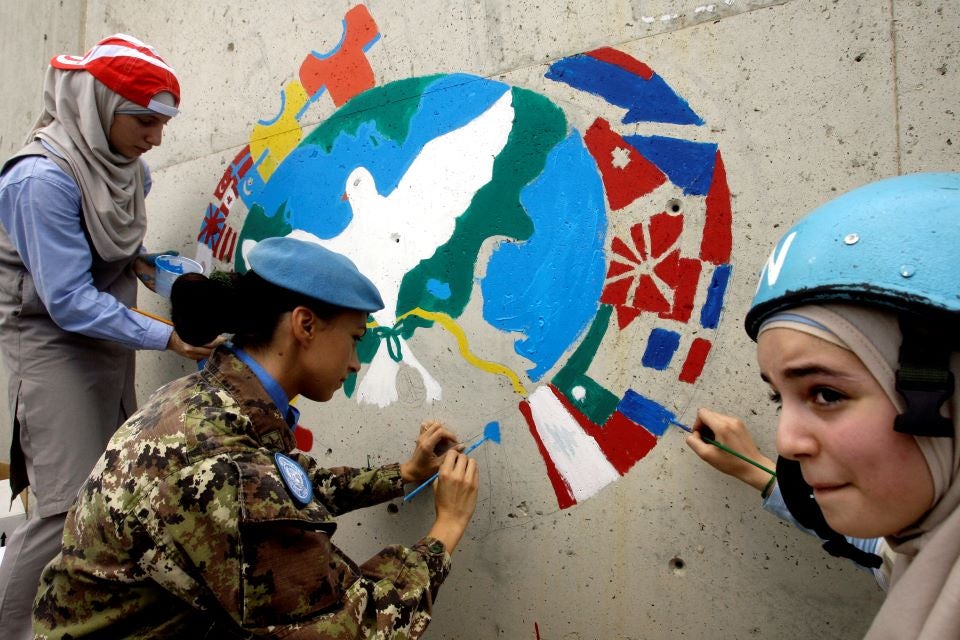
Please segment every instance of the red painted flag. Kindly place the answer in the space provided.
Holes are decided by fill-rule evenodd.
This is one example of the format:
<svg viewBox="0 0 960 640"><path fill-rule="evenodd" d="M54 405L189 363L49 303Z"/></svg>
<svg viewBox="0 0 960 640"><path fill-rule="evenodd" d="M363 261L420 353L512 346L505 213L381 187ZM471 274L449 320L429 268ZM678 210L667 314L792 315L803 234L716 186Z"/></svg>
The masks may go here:
<svg viewBox="0 0 960 640"><path fill-rule="evenodd" d="M609 124L606 120L598 118L585 133L584 140L600 171L609 205L614 210L622 209L640 197L649 193L666 182L667 178L654 164L649 161L636 149L610 128Z"/></svg>

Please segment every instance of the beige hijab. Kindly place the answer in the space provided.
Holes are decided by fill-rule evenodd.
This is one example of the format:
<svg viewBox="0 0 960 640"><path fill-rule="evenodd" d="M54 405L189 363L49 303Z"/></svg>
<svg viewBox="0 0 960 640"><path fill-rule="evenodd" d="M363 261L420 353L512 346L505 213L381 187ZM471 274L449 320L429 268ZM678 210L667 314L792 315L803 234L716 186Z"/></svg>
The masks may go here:
<svg viewBox="0 0 960 640"><path fill-rule="evenodd" d="M144 199L144 169L139 159L131 159L111 150L108 135L116 109L127 101L99 82L87 71L66 71L49 67L45 78L43 111L27 139L27 145L38 138L54 149L68 164L81 191L83 216L86 228L97 254L105 261L115 261L132 257L138 250L146 232L146 217Z"/></svg>
<svg viewBox="0 0 960 640"><path fill-rule="evenodd" d="M866 640L937 640L960 637L960 491L960 483L957 479L960 468L960 450L956 436L949 438L915 437L928 466L934 485L934 499L930 509L918 522L886 539L896 554L890 591L866 636ZM894 387L901 335L897 318L894 313L851 305L830 304L799 307L787 312L812 320L818 327L799 322L773 319L760 330L784 326L814 335L852 351L867 367L899 411L903 411L905 403ZM954 424L954 434L960 427L960 406L956 390L945 406ZM960 381L960 354L953 353L950 365L956 380Z"/></svg>

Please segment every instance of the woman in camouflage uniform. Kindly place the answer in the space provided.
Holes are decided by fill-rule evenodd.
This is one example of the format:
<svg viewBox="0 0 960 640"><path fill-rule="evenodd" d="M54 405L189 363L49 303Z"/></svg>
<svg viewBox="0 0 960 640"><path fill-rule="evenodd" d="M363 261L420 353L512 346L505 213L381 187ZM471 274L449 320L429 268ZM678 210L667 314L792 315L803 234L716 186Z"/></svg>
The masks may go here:
<svg viewBox="0 0 960 640"><path fill-rule="evenodd" d="M424 423L411 460L375 469L321 468L311 456L294 451L297 412L287 400L301 394L315 401L328 401L350 373L359 369L355 346L365 332L368 313L383 308L378 291L349 260L318 245L289 238L272 238L259 243L249 254L251 269L231 288L195 275L178 279L173 290L174 318L179 333L189 340L233 331L233 342L217 349L203 370L164 386L116 433L68 515L62 553L45 569L33 616L38 638L152 637L417 638L426 630L437 593L450 568L450 555L458 543L475 509L478 484L477 463L458 452L453 435L438 423ZM332 544L336 515L399 497L406 482L421 482L439 469L435 521L426 536L410 548L392 544L359 566Z"/></svg>

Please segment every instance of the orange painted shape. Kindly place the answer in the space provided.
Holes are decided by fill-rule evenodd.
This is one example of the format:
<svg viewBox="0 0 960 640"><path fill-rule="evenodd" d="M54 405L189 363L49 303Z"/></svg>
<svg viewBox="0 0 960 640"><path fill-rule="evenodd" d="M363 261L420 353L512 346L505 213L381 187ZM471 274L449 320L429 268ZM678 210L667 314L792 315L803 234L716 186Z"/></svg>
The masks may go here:
<svg viewBox="0 0 960 640"><path fill-rule="evenodd" d="M378 26L365 5L357 5L348 11L344 16L345 31L341 45L326 57L320 58L311 53L304 59L299 71L300 82L311 97L325 87L338 108L353 97L375 85L374 71L366 57L364 49L379 36Z"/></svg>

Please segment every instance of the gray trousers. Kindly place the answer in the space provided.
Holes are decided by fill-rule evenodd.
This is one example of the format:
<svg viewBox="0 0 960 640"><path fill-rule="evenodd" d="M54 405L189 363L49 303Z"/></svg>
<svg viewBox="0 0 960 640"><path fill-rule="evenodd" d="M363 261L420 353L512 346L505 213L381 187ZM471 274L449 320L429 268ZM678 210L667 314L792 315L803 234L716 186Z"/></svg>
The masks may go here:
<svg viewBox="0 0 960 640"><path fill-rule="evenodd" d="M0 570L0 628L3 632L3 637L8 640L29 640L33 639L32 620L33 603L37 593L42 569L60 552L66 513L41 518L34 512L33 517L21 523L14 531L7 542Z"/></svg>

